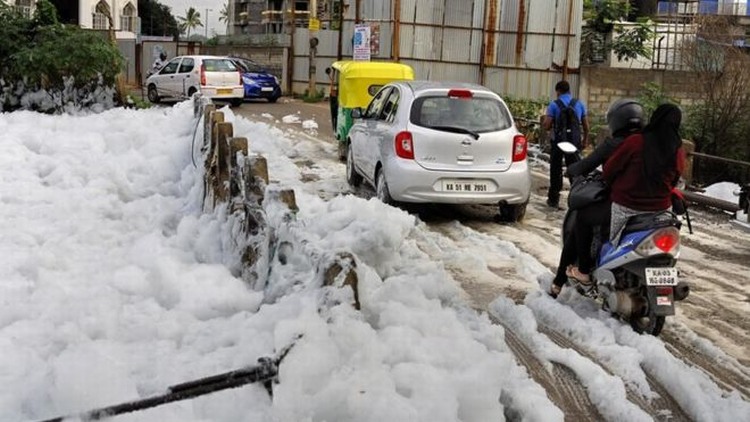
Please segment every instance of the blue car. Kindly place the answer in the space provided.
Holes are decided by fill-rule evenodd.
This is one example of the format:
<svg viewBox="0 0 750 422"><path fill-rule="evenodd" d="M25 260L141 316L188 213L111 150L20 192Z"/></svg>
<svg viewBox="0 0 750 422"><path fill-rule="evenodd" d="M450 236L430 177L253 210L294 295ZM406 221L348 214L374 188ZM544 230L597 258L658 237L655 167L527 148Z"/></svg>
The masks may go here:
<svg viewBox="0 0 750 422"><path fill-rule="evenodd" d="M245 99L254 99L265 98L271 103L276 102L281 95L281 89L279 83L279 79L275 76L269 73L259 64L248 59L242 58L230 57L231 60L240 68L244 87L244 95Z"/></svg>

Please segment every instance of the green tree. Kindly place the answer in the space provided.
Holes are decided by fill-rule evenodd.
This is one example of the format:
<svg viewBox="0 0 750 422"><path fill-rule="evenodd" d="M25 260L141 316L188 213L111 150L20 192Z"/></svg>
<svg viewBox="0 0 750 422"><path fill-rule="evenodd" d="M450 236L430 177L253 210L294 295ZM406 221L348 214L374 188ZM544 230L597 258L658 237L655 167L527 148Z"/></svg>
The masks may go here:
<svg viewBox="0 0 750 422"><path fill-rule="evenodd" d="M226 27L226 34L229 34L229 27L230 17L229 2L227 1L222 7L220 11L219 21L225 23Z"/></svg>
<svg viewBox="0 0 750 422"><path fill-rule="evenodd" d="M590 63L595 62L597 56L603 56L613 51L619 60L633 60L639 57L651 58L652 51L650 46L654 36L652 25L648 18L641 18L627 26L622 23L635 10L631 3L625 0L584 0L584 12L583 17L586 23L582 31L581 60Z"/></svg>
<svg viewBox="0 0 750 422"><path fill-rule="evenodd" d="M17 100L23 93L44 90L53 97L57 93L70 92L72 87L80 91L81 101L90 92L101 86L114 87L117 75L121 72L124 61L118 49L96 33L83 30L76 26L60 25L58 21L55 7L47 0L39 0L33 17L26 18L4 3L0 4L0 49L0 95L0 110L10 110L21 107Z"/></svg>
<svg viewBox="0 0 750 422"><path fill-rule="evenodd" d="M178 17L180 23L180 27L181 31L186 32L186 37L189 38L190 36L190 31L198 27L203 27L203 23L201 21L201 14L193 7L188 8L184 17Z"/></svg>
<svg viewBox="0 0 750 422"><path fill-rule="evenodd" d="M161 4L156 0L138 0L138 11L141 21L141 32L145 35L178 37L181 31L178 23L176 19L172 14L171 8Z"/></svg>
<svg viewBox="0 0 750 422"><path fill-rule="evenodd" d="M695 141L697 150L709 154L746 161L750 161L750 122L747 118L750 113L750 57L742 47L734 46L733 41L737 38L744 39L744 30L734 24L732 17L722 16L704 16L697 20L700 37L683 43L680 52L690 71L694 72L696 84L700 84L700 102L689 108L689 115L685 124L689 137ZM724 172L731 169L725 167Z"/></svg>

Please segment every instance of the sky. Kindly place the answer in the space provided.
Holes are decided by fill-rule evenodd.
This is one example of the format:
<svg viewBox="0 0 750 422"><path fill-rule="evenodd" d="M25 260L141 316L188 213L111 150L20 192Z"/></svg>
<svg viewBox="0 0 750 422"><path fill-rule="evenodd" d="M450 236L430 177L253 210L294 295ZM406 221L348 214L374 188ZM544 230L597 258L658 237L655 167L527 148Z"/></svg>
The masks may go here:
<svg viewBox="0 0 750 422"><path fill-rule="evenodd" d="M298 163L323 154L335 157L335 145L315 140L316 122L289 115L282 120L301 125L296 134L275 128L269 114L251 121L225 108L225 120L234 123L234 136L248 136L253 151L267 156L272 183L295 190L300 211L287 225L279 208L266 206L268 224L293 247L287 264L273 260L266 277L253 286L236 277L238 250L231 238L239 222L221 209L203 211L201 136L189 101L167 108L157 107L142 111L115 109L96 114L45 115L24 111L0 114L0 281L0 420L40 420L163 393L168 386L250 365L294 342L281 366L272 401L259 385L250 385L119 417L117 421L304 421L503 421L508 414L530 421L563 421L563 413L517 361L507 344L505 327L491 323L489 314L473 311L447 267L452 259L486 269L489 257L467 257L460 244L451 244L410 213L348 192L343 164L334 160L313 162L322 177L310 184ZM482 242L492 260L514 267L524 281L534 286L520 303L503 296L492 299L490 314L518 334L542 362L560 362L572 369L588 390L589 399L608 421L646 421L652 418L626 398L626 385L648 398L654 395L643 369L647 366L693 419L704 421L748 420L750 405L736 393L726 393L705 374L670 354L661 339L637 334L573 292L555 301L542 292L553 276L548 268L507 240L482 234L458 223L450 229L462 232L469 243ZM322 287L315 265L302 251L316 251L324 260L336 251L351 251L356 257L362 310L352 308L349 288ZM610 367L608 372L571 349L562 348L537 330L538 320L560 330ZM707 341L699 352L716 359L732 360Z"/></svg>
<svg viewBox="0 0 750 422"><path fill-rule="evenodd" d="M190 7L194 7L200 14L204 26L195 30L202 35L206 35L206 29L210 39L214 30L219 35L226 35L226 23L219 21L220 12L227 0L157 0L162 4L171 7L173 16L178 17L184 17L187 11ZM207 13L206 9L210 9Z"/></svg>

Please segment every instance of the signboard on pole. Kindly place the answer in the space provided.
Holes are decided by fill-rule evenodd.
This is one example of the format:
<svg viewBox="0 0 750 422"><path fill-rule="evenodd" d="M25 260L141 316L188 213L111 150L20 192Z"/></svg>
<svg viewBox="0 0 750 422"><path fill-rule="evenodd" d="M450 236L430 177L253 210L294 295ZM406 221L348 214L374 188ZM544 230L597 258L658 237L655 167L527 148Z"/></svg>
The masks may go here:
<svg viewBox="0 0 750 422"><path fill-rule="evenodd" d="M316 31L320 30L320 20L316 18L312 17L309 20L309 24L308 29L311 31Z"/></svg>
<svg viewBox="0 0 750 422"><path fill-rule="evenodd" d="M370 44L370 26L367 24L355 24L353 43L353 60L365 61L369 61L371 57Z"/></svg>

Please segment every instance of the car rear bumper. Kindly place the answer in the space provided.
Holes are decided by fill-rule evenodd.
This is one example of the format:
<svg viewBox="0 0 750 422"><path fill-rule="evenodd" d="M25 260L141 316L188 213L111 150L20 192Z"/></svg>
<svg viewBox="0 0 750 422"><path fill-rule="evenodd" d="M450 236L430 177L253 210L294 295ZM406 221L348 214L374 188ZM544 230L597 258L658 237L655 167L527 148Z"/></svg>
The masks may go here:
<svg viewBox="0 0 750 422"><path fill-rule="evenodd" d="M273 87L273 90L267 91L262 90L262 87L254 86L252 87L246 86L244 92L245 98L277 98L281 96L281 91L280 87Z"/></svg>
<svg viewBox="0 0 750 422"><path fill-rule="evenodd" d="M527 161L515 163L507 170L502 172L437 171L427 170L411 160L398 159L388 163L385 175L391 197L397 201L419 203L474 204L493 204L503 202L511 204L520 204L528 201L531 188L531 176ZM490 192L448 192L441 190L445 180L478 181L484 181L495 189Z"/></svg>
<svg viewBox="0 0 750 422"><path fill-rule="evenodd" d="M244 94L244 87L237 85L239 86L215 87L206 87L208 86L201 87L201 91L204 96L209 98L224 99L243 98Z"/></svg>

